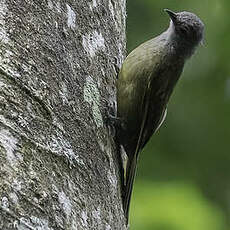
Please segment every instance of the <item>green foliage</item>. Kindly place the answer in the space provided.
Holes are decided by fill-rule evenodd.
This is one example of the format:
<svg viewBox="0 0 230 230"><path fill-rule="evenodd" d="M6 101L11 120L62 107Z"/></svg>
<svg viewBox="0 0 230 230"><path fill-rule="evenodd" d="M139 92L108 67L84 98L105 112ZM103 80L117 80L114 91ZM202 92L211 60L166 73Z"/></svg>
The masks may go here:
<svg viewBox="0 0 230 230"><path fill-rule="evenodd" d="M204 46L200 47L193 57L189 60L170 100L167 117L163 126L153 138L140 156L138 179L146 183L150 180L157 182L168 181L194 181L205 195L206 205L198 207L198 202L205 198L195 199L194 191L191 187L191 199L184 200L182 195L176 202L168 201L167 206L159 190L165 191L161 186L158 190L155 185L136 185L136 195L133 199L133 205L139 208L131 210L136 219L144 218L146 226L151 221L155 220L154 228L145 228L158 230L223 229L214 224L209 225L207 219L212 223L216 217L221 222L218 212L208 203L207 199L218 204L229 218L229 210L230 166L230 152L229 148L230 128L229 122L230 118L230 67L229 62L230 44L230 22L229 18L230 6L230 1L224 0L195 0L191 1L169 0L158 1L154 0L129 0L128 5L127 32L128 42L128 52L141 43L159 34L167 28L170 19L162 9L167 8L176 11L190 11L195 13L204 21L206 28ZM189 224L195 216L188 211L186 215L182 207L185 201L188 206L197 208L197 213L202 213L203 227L187 228L183 223ZM161 217L157 220L161 203L164 205L165 215L178 205L175 213L177 217L170 214L175 223L168 220L161 226ZM147 196L152 193L152 197L146 209L138 203L142 196ZM180 186L180 194L187 193L183 196L189 196L189 186L184 191ZM134 221L133 225L139 226L139 221ZM172 191L168 188L168 195ZM137 228L132 229L145 229Z"/></svg>
<svg viewBox="0 0 230 230"><path fill-rule="evenodd" d="M223 213L206 199L202 195L198 188L191 184L175 183L145 183L141 182L136 185L137 188L134 197L135 201L131 207L131 229L140 230L202 230L206 229L211 230L224 230L224 221Z"/></svg>

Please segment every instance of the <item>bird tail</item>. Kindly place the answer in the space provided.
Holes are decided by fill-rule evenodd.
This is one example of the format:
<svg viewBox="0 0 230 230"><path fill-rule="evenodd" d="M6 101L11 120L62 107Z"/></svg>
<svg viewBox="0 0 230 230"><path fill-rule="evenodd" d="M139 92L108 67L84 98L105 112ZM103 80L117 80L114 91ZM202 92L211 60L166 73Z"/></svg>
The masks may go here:
<svg viewBox="0 0 230 230"><path fill-rule="evenodd" d="M126 180L124 195L124 212L126 217L126 221L128 225L129 217L129 211L130 203L133 187L133 185L135 177L137 165L137 158L135 155L134 158L130 159L128 159L126 171L126 175L125 182Z"/></svg>

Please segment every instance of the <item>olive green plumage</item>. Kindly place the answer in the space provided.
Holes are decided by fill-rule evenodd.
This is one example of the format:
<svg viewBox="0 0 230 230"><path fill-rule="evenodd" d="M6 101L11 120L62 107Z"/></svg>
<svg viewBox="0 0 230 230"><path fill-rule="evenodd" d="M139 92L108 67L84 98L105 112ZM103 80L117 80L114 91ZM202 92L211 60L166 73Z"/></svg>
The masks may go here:
<svg viewBox="0 0 230 230"><path fill-rule="evenodd" d="M183 69L185 61L193 52L195 48L201 41L203 33L203 24L197 16L188 12L175 13L166 9L171 19L170 25L167 31L156 37L140 45L129 54L125 60L120 71L117 84L117 94L118 116L122 121L122 128L118 130L118 139L121 145L123 145L128 157L125 179L124 204L124 211L128 222L129 206L136 169L137 162L139 153L152 135L158 128L166 114L166 107L174 87Z"/></svg>

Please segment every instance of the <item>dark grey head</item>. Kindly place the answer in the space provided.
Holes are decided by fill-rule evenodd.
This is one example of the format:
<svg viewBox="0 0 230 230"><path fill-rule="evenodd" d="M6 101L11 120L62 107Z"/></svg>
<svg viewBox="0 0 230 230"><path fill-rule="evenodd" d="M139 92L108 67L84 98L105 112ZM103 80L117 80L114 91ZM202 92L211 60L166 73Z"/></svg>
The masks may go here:
<svg viewBox="0 0 230 230"><path fill-rule="evenodd" d="M176 13L170 10L166 9L165 10L171 19L172 26L173 26L176 33L180 38L181 39L189 43L193 46L197 45L202 41L203 37L204 29L204 25L202 21L194 14L189 12L180 12Z"/></svg>

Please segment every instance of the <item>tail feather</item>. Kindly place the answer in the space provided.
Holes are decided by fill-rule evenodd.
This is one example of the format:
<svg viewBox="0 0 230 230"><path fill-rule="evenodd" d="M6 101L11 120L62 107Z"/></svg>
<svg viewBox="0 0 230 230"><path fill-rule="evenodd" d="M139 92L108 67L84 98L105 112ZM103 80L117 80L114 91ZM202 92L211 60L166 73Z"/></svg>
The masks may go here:
<svg viewBox="0 0 230 230"><path fill-rule="evenodd" d="M132 160L129 159L127 164L127 168L125 181L126 181L124 197L124 210L126 218L127 223L128 225L129 217L129 211L130 203L133 187L133 185L135 177L137 165L137 159L135 156Z"/></svg>

